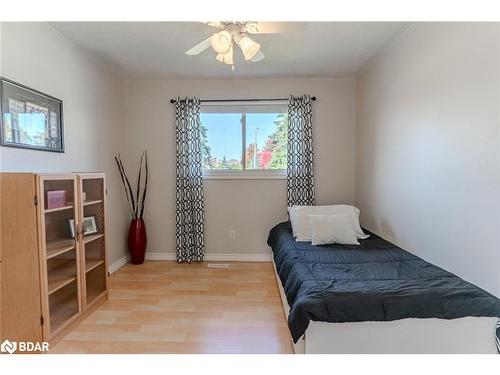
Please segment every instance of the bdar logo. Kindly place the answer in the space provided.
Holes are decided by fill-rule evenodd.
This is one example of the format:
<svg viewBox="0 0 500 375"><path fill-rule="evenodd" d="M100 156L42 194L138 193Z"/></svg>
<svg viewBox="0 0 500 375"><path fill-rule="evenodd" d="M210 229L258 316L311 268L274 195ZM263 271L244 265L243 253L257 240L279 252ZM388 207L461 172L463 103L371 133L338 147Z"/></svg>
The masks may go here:
<svg viewBox="0 0 500 375"><path fill-rule="evenodd" d="M0 346L0 352L8 353L12 354L17 351L18 353L25 352L49 352L49 342L29 342L31 341L23 342L25 341L12 342L6 339Z"/></svg>
<svg viewBox="0 0 500 375"><path fill-rule="evenodd" d="M17 343L15 342L10 342L9 340L5 340L0 346L0 351L5 353L6 352L12 354L16 351L17 347Z"/></svg>

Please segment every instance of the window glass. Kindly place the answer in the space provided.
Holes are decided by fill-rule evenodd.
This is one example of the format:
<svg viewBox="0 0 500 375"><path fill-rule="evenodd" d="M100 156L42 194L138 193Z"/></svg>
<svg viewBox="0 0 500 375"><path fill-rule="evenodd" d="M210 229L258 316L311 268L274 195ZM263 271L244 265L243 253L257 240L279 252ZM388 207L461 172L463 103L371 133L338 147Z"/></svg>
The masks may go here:
<svg viewBox="0 0 500 375"><path fill-rule="evenodd" d="M229 170L233 169L242 170L242 122L241 124L242 117L241 113L200 113L201 124L202 158L203 169L218 169Z"/></svg>
<svg viewBox="0 0 500 375"><path fill-rule="evenodd" d="M246 169L286 169L287 149L287 118L285 113L246 113L246 143L245 147L246 153Z"/></svg>
<svg viewBox="0 0 500 375"><path fill-rule="evenodd" d="M211 106L201 111L200 117L201 123L202 162L204 170L281 170L286 169L287 159L287 115L282 108L276 106L270 107L250 105L246 107L242 106L229 105L227 106Z"/></svg>

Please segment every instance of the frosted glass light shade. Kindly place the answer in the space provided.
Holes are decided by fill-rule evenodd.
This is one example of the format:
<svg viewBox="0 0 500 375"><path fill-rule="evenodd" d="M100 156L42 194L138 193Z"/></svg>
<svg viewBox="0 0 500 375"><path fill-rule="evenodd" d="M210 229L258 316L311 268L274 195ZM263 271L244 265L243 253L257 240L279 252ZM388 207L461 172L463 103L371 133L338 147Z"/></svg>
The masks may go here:
<svg viewBox="0 0 500 375"><path fill-rule="evenodd" d="M210 39L210 43L215 52L219 54L225 54L230 50L232 43L232 38L230 34L230 33L225 30L220 31L220 32L213 34L211 38Z"/></svg>
<svg viewBox="0 0 500 375"><path fill-rule="evenodd" d="M223 54L218 54L216 57L216 59L220 62L230 65L233 65L233 51L232 46L227 53Z"/></svg>
<svg viewBox="0 0 500 375"><path fill-rule="evenodd" d="M233 50L231 46L229 50L226 54L224 54L223 58L223 62L226 64L232 65L233 63Z"/></svg>
<svg viewBox="0 0 500 375"><path fill-rule="evenodd" d="M257 43L247 36L243 36L239 41L239 44L244 56L245 60L249 60L253 58L256 55L260 48L260 44Z"/></svg>

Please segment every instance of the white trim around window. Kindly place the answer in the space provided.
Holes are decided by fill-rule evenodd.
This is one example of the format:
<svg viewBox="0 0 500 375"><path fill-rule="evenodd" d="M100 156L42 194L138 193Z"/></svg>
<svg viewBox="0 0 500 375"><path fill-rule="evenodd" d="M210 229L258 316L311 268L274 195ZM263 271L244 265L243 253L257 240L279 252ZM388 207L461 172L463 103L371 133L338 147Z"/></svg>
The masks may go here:
<svg viewBox="0 0 500 375"><path fill-rule="evenodd" d="M287 178L286 169L280 169L254 170L250 170L203 170L203 179L210 180L277 180L284 180Z"/></svg>

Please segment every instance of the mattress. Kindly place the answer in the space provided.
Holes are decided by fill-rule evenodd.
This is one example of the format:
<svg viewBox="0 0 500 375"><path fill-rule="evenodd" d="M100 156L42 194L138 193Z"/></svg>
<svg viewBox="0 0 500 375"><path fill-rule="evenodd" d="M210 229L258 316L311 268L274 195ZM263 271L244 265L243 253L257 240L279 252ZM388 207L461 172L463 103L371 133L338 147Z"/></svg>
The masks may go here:
<svg viewBox="0 0 500 375"><path fill-rule="evenodd" d="M455 275L427 262L368 231L370 238L360 241L360 245L334 245L312 246L310 242L296 242L293 237L290 222L277 224L270 232L267 242L272 249L278 275L283 286L290 309L288 324L294 343L303 335L310 321L318 321L339 323L369 321L390 321L409 318L429 318L452 319L466 317L500 317L500 300L492 295Z"/></svg>

